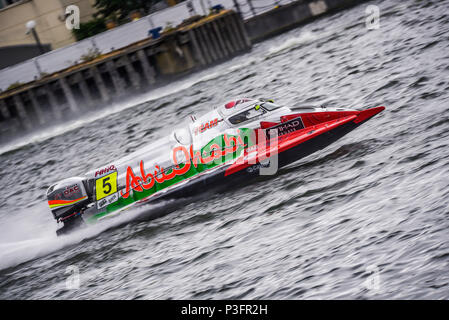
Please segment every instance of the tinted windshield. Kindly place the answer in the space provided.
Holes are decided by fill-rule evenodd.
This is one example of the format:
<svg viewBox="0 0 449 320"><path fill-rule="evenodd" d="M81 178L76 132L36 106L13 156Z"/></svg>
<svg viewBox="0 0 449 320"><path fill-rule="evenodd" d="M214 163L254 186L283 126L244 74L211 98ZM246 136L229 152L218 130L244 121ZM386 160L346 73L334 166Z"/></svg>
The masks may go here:
<svg viewBox="0 0 449 320"><path fill-rule="evenodd" d="M231 124L237 124L248 121L261 115L267 112L257 104L256 106L252 107L233 116L228 119Z"/></svg>
<svg viewBox="0 0 449 320"><path fill-rule="evenodd" d="M267 110L270 111L272 111L276 109L280 108L280 106L270 102L265 102L261 105Z"/></svg>

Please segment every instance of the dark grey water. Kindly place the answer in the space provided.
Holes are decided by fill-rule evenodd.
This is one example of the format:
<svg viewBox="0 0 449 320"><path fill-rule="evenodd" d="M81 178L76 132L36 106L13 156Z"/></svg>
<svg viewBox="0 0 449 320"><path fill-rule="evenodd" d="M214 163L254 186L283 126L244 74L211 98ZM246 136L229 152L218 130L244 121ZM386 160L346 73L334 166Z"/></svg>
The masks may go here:
<svg viewBox="0 0 449 320"><path fill-rule="evenodd" d="M380 30L367 30L365 26L366 4L326 17L255 46L252 52L111 109L21 141L15 146L1 146L0 279L0 299L77 298L92 299L115 298L183 299L256 298L280 299L295 298L449 298L449 159L449 28L448 1L372 1L381 8ZM283 169L274 177L184 204L159 220L143 220L140 212L131 212L112 225L100 226L60 239L54 235L56 225L46 205L44 194L50 183L69 176L81 174L111 159L121 156L167 133L172 126L192 113L201 114L212 106L239 96L274 98L278 103L292 105L299 101L357 107L385 105L387 110L328 148ZM79 270L80 289L70 290L67 286Z"/></svg>

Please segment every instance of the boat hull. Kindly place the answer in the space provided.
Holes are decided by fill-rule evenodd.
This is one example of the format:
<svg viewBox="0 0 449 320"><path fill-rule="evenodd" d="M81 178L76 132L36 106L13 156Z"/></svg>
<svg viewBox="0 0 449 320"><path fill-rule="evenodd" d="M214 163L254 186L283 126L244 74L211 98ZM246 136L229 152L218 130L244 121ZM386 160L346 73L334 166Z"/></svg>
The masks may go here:
<svg viewBox="0 0 449 320"><path fill-rule="evenodd" d="M236 166L232 164L222 166L209 173L196 178L186 185L178 188L174 188L166 193L157 196L140 202L141 204L152 201L193 197L206 191L210 192L214 190L220 189L224 190L238 186L243 183L247 184L253 179L266 174L261 174L261 168L266 168L266 165L262 165L260 161L249 161ZM285 150L280 150L277 154L277 167L281 168L299 160L327 147L351 132L380 112L384 110L384 106L375 108L368 109L353 115L348 115L346 119L335 122L332 127L324 129L322 133L315 134L310 138L303 141L299 138L297 143L291 143L292 147L287 144ZM304 130L303 135L307 135L311 131L317 130L317 127L326 128L326 123L322 123L321 125L312 127L308 130ZM282 149L282 144L278 147ZM286 139L287 142L292 140ZM299 133L296 137L298 139Z"/></svg>
<svg viewBox="0 0 449 320"><path fill-rule="evenodd" d="M77 219L69 220L57 234L63 234L79 227L78 219L82 219L87 223L95 223L99 220L110 217L125 210L152 204L167 200L176 199L175 204L183 199L207 195L218 190L234 189L253 181L258 177L267 177L275 175L279 169L310 155L332 144L367 121L380 112L384 110L384 107L375 107L361 111L323 112L292 114L280 118L280 123L268 122L254 130L256 138L250 138L251 144L239 143L243 148L240 155L227 161L222 160L212 165L200 165L201 169L194 166L193 153L186 165L195 173L180 175L177 180L168 181L168 186L153 184L155 192L142 190L142 186L148 183L142 161L141 177L136 177L131 169L130 175L138 184L130 189L128 184L125 193L121 192L119 204L111 204L107 211L91 214L77 215ZM168 210L163 210L145 216L148 218L155 218L160 216ZM217 136L218 140L222 138L226 140L226 136ZM208 144L213 147L214 140ZM154 205L147 210L154 210ZM122 196L128 192L130 196ZM260 133L264 138L261 142Z"/></svg>

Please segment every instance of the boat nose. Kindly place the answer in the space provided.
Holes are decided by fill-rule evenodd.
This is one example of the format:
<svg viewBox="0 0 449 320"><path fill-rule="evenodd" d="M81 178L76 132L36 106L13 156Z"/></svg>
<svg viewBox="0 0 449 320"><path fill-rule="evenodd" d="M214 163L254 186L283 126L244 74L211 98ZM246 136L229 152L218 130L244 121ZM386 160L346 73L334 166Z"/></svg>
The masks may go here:
<svg viewBox="0 0 449 320"><path fill-rule="evenodd" d="M384 110L385 110L385 107L384 106L380 106L378 107L377 107L366 109L360 112L357 117L354 121L356 123L360 123L366 121Z"/></svg>

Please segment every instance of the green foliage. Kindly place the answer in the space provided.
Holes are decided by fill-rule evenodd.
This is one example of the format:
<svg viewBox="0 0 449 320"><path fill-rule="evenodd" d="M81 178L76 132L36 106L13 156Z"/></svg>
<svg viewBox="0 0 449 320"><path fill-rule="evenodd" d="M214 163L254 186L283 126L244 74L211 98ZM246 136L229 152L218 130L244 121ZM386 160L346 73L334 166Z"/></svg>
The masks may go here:
<svg viewBox="0 0 449 320"><path fill-rule="evenodd" d="M87 53L81 55L80 59L82 62L86 62L91 61L95 59L101 55L101 53L99 49L97 48L89 48Z"/></svg>
<svg viewBox="0 0 449 320"><path fill-rule="evenodd" d="M128 22L130 13L137 10L143 13L144 15L149 14L153 5L162 0L96 0L94 6L97 10L97 12L93 14L94 19L84 23L80 23L80 28L71 30L78 41L90 37L107 30L106 23L107 21L111 20L119 25Z"/></svg>
<svg viewBox="0 0 449 320"><path fill-rule="evenodd" d="M16 83L12 83L6 90L7 91L21 86L22 85L24 84L20 82L14 82Z"/></svg>
<svg viewBox="0 0 449 320"><path fill-rule="evenodd" d="M106 25L104 19L99 18L91 20L85 23L80 23L80 28L78 29L73 29L72 31L75 37L78 41L95 35L104 31L107 30Z"/></svg>
<svg viewBox="0 0 449 320"><path fill-rule="evenodd" d="M171 22L167 22L165 27L162 32L169 32L175 30L175 29L172 24Z"/></svg>
<svg viewBox="0 0 449 320"><path fill-rule="evenodd" d="M144 14L148 14L153 4L160 0L96 0L94 6L98 10L93 16L97 18L100 17L104 19L111 19L119 24L123 23L127 21L131 12L137 10L141 10Z"/></svg>

